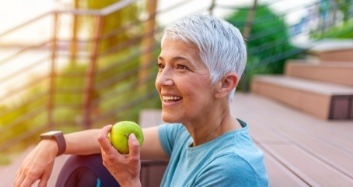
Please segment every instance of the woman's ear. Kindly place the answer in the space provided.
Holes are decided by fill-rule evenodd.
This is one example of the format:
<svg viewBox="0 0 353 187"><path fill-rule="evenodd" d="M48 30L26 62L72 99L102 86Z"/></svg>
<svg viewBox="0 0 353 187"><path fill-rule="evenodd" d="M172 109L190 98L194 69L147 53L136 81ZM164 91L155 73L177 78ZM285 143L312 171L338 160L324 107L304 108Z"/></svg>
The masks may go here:
<svg viewBox="0 0 353 187"><path fill-rule="evenodd" d="M218 98L227 97L232 90L237 86L238 82L238 78L237 74L233 73L228 73L222 78L217 86L216 91L215 97Z"/></svg>

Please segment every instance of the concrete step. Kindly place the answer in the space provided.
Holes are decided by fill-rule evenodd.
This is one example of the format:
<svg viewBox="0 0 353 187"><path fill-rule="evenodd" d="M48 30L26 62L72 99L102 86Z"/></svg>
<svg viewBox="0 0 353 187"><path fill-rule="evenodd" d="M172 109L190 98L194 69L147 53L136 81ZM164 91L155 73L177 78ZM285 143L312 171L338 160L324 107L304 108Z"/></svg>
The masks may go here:
<svg viewBox="0 0 353 187"><path fill-rule="evenodd" d="M251 85L251 91L268 97L276 100L323 119L338 120L338 119L343 120L353 119L353 87L346 86L312 80L303 79L286 76L255 76Z"/></svg>
<svg viewBox="0 0 353 187"><path fill-rule="evenodd" d="M332 83L345 85L349 86L353 86L353 62L320 62L320 63L303 60L291 60L286 63L285 74L292 77L304 78Z"/></svg>

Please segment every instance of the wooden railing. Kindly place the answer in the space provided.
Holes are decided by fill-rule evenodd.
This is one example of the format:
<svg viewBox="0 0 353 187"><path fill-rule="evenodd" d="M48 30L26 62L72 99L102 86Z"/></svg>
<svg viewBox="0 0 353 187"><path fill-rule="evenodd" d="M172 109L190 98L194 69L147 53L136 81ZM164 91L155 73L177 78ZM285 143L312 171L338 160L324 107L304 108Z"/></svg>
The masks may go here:
<svg viewBox="0 0 353 187"><path fill-rule="evenodd" d="M24 81L23 77L18 79L21 75L28 74L32 70L40 66L47 67L45 70L41 69L33 80L27 81L22 85L13 87L12 90L4 91L0 95L0 106L2 106L0 113L0 118L5 119L10 117L16 113L18 116L6 124L0 124L0 134L8 134L7 141L3 141L0 145L0 150L4 150L25 139L46 129L60 128L60 122L55 118L57 108L64 107L55 102L57 96L64 92L81 95L83 99L82 103L64 106L66 107L75 108L82 111L83 117L79 122L61 120L65 124L81 124L86 128L90 128L92 123L92 95L95 85L94 79L97 73L97 64L101 57L99 49L100 43L107 35L104 36L102 32L104 18L138 2L137 0L123 0L109 6L100 10L55 10L44 13L0 34L0 45L7 49L16 49L16 51L4 58L0 60L0 68L3 70L12 63L20 56L28 55L34 51L38 51L44 54L44 57L19 69L5 76L0 76L0 86L7 84L16 85L16 81ZM93 35L84 39L72 38L68 40L63 39L60 33L63 29L59 19L66 15L80 17L91 17L93 20ZM43 41L37 41L33 44L6 41L8 37L17 32L25 32L30 27L51 18L50 24L46 26L51 29L51 36ZM84 58L83 63L87 64L87 68L86 72L77 72L69 74L62 72L62 59L65 59L66 66L73 55L77 58ZM57 79L67 76L68 78L84 76L84 84L83 88L73 89L59 89L57 86ZM73 42L86 44L90 48L79 51L75 54L60 54L67 51L61 49L66 45ZM36 87L42 87L41 93L36 94L27 94L32 89L36 89ZM26 101L20 101L23 95ZM39 121L39 124L27 121ZM27 61L31 61L30 55ZM28 106L26 110L21 108Z"/></svg>
<svg viewBox="0 0 353 187"><path fill-rule="evenodd" d="M148 13L142 18L130 21L120 27L107 32L103 32L104 22L107 17L128 7L140 5L145 2L138 0L123 0L100 10L57 10L46 12L0 34L0 49L16 49L13 53L4 58L0 59L0 70L20 61L21 56L29 56L26 61L30 65L23 65L18 69L5 76L0 76L0 87L5 88L0 94L0 118L7 124L0 124L0 133L4 135L0 142L0 151L8 149L21 142L25 141L31 142L40 133L49 129L57 129L68 131L91 128L124 119L137 120L139 108L145 106L152 107L159 104L154 85L154 57L159 49L159 44L154 42L154 38L162 30L163 26L156 26L147 32L133 34L129 40L123 41L103 50L101 43L130 30L136 31L159 16L164 14L192 1L185 1L175 4L164 10ZM82 18L93 20L90 24L93 29L91 34L87 37L71 34L65 38L62 33L69 29L63 26L63 20L69 17ZM14 33L25 32L35 25L44 22L48 23L46 27L51 36L43 37L35 41L25 42L11 41L11 37ZM33 62L30 55L33 51L43 54L42 58ZM82 69L67 71L66 67L71 65ZM153 40L146 46L140 47L145 39ZM141 58L147 55L149 56L141 66ZM23 76L34 72L35 76L28 78ZM57 98L70 97L68 102ZM10 90L6 90L9 84L13 86ZM79 81L79 85L71 84ZM209 11L207 6L203 11ZM76 49L72 50L72 44ZM31 71L39 68L39 71ZM17 84L18 80L22 84Z"/></svg>

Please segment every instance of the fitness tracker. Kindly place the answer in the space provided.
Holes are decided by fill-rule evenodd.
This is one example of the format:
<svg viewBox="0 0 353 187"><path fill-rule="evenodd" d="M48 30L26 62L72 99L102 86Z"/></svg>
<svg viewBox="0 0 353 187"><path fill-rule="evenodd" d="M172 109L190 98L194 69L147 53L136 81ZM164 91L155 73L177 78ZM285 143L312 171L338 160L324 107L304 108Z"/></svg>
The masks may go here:
<svg viewBox="0 0 353 187"><path fill-rule="evenodd" d="M50 139L55 140L58 146L58 152L57 156L58 156L64 153L66 149L66 144L63 133L60 131L51 131L44 133L40 135L41 140L48 139Z"/></svg>

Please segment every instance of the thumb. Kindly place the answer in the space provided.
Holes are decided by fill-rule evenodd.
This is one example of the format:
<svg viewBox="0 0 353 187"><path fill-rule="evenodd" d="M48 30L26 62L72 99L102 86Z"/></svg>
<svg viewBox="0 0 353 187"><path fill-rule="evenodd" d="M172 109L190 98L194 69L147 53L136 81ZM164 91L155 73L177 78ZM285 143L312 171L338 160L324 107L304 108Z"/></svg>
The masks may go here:
<svg viewBox="0 0 353 187"><path fill-rule="evenodd" d="M140 153L140 148L139 143L135 135L136 134L131 133L129 136L128 145L129 143L129 153L133 155L139 155Z"/></svg>

